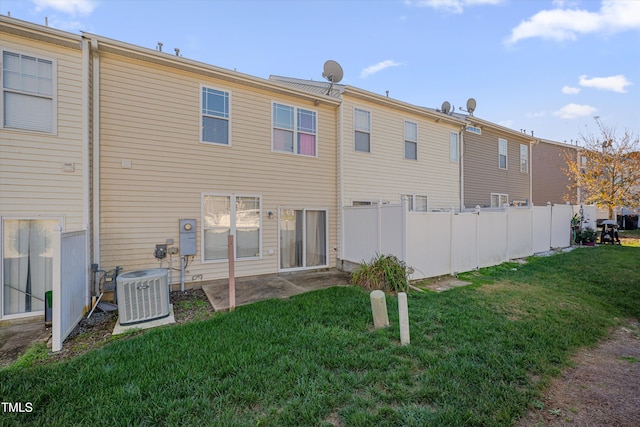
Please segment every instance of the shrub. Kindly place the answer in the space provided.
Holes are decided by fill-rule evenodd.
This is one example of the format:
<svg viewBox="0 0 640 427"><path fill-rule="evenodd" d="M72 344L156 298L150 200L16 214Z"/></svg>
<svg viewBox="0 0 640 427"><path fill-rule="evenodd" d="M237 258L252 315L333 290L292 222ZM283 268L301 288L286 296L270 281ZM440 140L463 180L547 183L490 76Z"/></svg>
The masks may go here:
<svg viewBox="0 0 640 427"><path fill-rule="evenodd" d="M407 292L408 288L408 278L409 270L405 262L400 260L395 255L386 255L378 254L368 263L361 263L351 274L351 282L367 290L382 290L387 293Z"/></svg>

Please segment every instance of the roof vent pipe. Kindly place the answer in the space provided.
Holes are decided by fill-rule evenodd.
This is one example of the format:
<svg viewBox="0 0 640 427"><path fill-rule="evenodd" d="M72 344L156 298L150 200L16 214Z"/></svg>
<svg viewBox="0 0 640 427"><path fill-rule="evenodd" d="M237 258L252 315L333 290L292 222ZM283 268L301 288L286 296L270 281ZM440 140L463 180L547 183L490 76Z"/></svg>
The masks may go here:
<svg viewBox="0 0 640 427"><path fill-rule="evenodd" d="M162 52L163 43L161 42L157 42L157 51Z"/></svg>

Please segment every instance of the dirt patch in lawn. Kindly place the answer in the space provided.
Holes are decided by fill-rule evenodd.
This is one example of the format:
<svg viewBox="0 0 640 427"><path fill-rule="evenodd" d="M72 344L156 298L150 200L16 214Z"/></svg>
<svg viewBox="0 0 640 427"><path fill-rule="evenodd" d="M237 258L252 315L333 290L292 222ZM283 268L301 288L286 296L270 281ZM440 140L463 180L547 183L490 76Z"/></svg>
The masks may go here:
<svg viewBox="0 0 640 427"><path fill-rule="evenodd" d="M635 427L640 425L640 325L636 319L612 331L609 337L596 347L582 350L572 358L574 366L563 372L561 376L552 380L541 401L535 403L535 408L516 424L517 427L542 426L595 426Z"/></svg>

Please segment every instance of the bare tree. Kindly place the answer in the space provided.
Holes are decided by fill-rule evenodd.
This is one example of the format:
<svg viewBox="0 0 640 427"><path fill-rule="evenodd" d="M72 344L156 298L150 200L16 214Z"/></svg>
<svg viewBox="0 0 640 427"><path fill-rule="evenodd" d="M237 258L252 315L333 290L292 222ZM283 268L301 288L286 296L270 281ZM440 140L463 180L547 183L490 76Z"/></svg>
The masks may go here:
<svg viewBox="0 0 640 427"><path fill-rule="evenodd" d="M609 219L614 219L615 208L640 208L640 161L639 140L627 129L619 139L616 135L615 130L603 124L596 115L596 121L599 131L597 135L592 133L579 135L583 146L578 152L578 159L572 156L567 158L565 172L572 182L568 189L580 191L581 203L595 204L608 209Z"/></svg>

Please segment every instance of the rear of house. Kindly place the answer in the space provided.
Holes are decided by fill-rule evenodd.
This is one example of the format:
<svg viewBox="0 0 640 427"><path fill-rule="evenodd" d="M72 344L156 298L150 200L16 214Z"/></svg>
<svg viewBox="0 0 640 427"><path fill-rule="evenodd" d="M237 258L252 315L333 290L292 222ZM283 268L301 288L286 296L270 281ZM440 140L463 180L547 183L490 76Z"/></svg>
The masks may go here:
<svg viewBox="0 0 640 427"><path fill-rule="evenodd" d="M468 125L464 133L464 204L466 209L472 209L477 206L488 208L502 207L506 204L513 206L523 206L531 204L531 187L530 146L536 139L524 133L514 131L472 116L467 116Z"/></svg>
<svg viewBox="0 0 640 427"><path fill-rule="evenodd" d="M0 320L9 320L43 315L45 305L45 292L52 289L53 259L52 234L55 226L65 231L86 230L88 223L88 148L87 117L83 108L87 99L82 80L84 62L81 37L67 33L5 17L0 17L0 52L2 63L2 92L0 132L0 227L2 263L0 267L3 284L0 294Z"/></svg>
<svg viewBox="0 0 640 427"><path fill-rule="evenodd" d="M341 203L345 206L374 204L380 201L384 203L399 203L404 195L407 199L410 212L460 209L460 162L459 156L460 134L465 122L450 116L348 86L342 94L343 101L340 114L340 172L342 187Z"/></svg>
<svg viewBox="0 0 640 427"><path fill-rule="evenodd" d="M187 287L209 280L228 277L228 259L234 257L236 277L336 267L337 234L336 127L338 101L333 98L283 87L262 79L192 61L188 59L87 34L96 41L97 55L94 61L94 73L99 72L99 86L95 88L100 98L98 139L99 162L94 162L96 210L98 260L103 270L121 266L125 271L170 266L173 285L179 283L178 270L184 256ZM167 245L167 257L156 259L156 245ZM234 235L236 254L228 254L228 235Z"/></svg>

